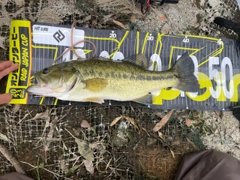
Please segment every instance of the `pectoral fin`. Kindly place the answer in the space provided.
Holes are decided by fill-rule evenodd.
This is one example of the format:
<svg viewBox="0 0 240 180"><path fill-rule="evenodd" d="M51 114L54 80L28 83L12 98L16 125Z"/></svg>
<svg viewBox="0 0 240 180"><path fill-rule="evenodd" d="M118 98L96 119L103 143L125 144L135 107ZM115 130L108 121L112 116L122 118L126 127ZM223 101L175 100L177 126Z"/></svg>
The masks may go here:
<svg viewBox="0 0 240 180"><path fill-rule="evenodd" d="M86 85L85 89L86 89L93 92L101 92L108 84L108 80L101 78L92 78L94 79L90 79L83 81Z"/></svg>
<svg viewBox="0 0 240 180"><path fill-rule="evenodd" d="M142 104L147 105L151 105L152 103L152 95L151 94L147 94L147 95L137 99L132 100L132 101Z"/></svg>

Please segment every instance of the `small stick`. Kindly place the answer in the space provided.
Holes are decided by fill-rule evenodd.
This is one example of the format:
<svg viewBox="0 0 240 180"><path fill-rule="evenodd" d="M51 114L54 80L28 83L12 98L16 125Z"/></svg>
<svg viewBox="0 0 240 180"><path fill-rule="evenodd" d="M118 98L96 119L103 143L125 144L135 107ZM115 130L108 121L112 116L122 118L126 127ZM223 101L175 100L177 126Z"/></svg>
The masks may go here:
<svg viewBox="0 0 240 180"><path fill-rule="evenodd" d="M13 156L10 152L4 145L0 144L0 151L7 160L10 161L10 162L14 167L16 171L17 172L23 174L25 174L25 172L21 166L19 161L13 157Z"/></svg>

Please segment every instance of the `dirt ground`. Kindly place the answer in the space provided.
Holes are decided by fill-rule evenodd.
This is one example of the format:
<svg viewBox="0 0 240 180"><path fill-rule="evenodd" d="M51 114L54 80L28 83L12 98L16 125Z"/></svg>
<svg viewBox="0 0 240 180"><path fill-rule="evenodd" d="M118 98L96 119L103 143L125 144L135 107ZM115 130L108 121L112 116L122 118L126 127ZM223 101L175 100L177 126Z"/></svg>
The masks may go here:
<svg viewBox="0 0 240 180"><path fill-rule="evenodd" d="M153 132L154 125L167 115L170 111L157 110L133 107L111 106L74 107L66 106L61 107L29 105L6 105L0 107L0 141L20 162L27 175L35 179L150 179L168 180L173 179L179 164L184 154L211 148L228 153L240 160L240 144L239 121L233 117L232 112L179 110L175 110L169 120L158 133ZM33 21L71 25L75 18L78 26L103 29L125 29L160 32L168 34L192 34L216 37L225 37L237 39L238 35L232 31L217 27L213 22L214 17L221 16L237 21L238 8L236 1L212 0L179 0L179 4L166 4L161 7L154 3L148 13L144 15L140 12L140 6L131 0L117 0L113 1L107 0L78 0L64 1L48 0L26 1L2 0L0 4L0 61L8 59L8 45L9 27L11 19L29 19ZM0 155L0 174L14 171L13 165L6 159L4 155ZM0 93L5 92L6 78L0 81Z"/></svg>
<svg viewBox="0 0 240 180"><path fill-rule="evenodd" d="M72 179L93 179L97 178L104 179L112 179L121 177L123 179L172 179L183 154L204 149L204 146L200 139L201 130L204 125L200 120L201 115L197 112L187 111L175 111L169 121L161 131L161 135L157 134L152 131L154 125L164 117L167 112L156 110L127 107L76 107L72 108L68 107L28 106L9 105L4 108L4 112L0 114L1 116L5 117L5 121L1 123L1 132L7 136L10 142L6 144L22 164L28 175L42 179L59 178L62 176ZM83 159L83 155L79 152L77 143L73 136L82 140L94 149L93 150L95 172L92 176L86 170L82 163ZM186 125L186 119L196 120L197 123L194 131ZM118 117L123 117L115 125L110 126L111 122ZM84 128L81 121L86 121L90 124L90 128ZM5 171L12 171L13 169L9 163ZM128 118L132 119L136 123L136 127L131 123ZM207 128L205 134L210 131ZM45 170L46 169L52 172L51 173ZM68 130L72 135L68 134Z"/></svg>

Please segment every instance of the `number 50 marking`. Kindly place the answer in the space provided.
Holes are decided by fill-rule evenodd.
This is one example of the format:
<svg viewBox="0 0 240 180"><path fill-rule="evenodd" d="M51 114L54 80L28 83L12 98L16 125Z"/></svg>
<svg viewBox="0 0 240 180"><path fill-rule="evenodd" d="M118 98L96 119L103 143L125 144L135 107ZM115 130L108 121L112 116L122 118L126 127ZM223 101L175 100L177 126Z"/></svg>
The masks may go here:
<svg viewBox="0 0 240 180"><path fill-rule="evenodd" d="M220 65L220 62L219 57L210 57L209 62L209 77L210 79L215 81L217 85L216 84L216 89L212 88L214 87L210 87L210 91L213 98L219 98L220 95L222 90L223 90L224 95L229 99L233 97L234 93L234 84L232 80L233 76L233 71L232 64L231 60L227 57L225 57L222 61ZM229 89L227 88L228 84L227 86L226 75L228 69L230 79L229 88ZM215 67L217 66L221 66L221 72L219 72Z"/></svg>

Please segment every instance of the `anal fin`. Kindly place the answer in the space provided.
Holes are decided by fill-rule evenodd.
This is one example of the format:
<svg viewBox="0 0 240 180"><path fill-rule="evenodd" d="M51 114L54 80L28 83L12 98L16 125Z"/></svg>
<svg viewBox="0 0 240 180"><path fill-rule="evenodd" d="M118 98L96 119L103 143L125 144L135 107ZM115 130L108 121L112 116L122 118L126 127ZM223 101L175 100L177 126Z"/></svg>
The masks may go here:
<svg viewBox="0 0 240 180"><path fill-rule="evenodd" d="M151 105L152 103L152 95L150 94L148 94L144 96L143 97L132 100L132 101L142 104L147 105Z"/></svg>
<svg viewBox="0 0 240 180"><path fill-rule="evenodd" d="M95 97L91 97L93 98L87 98L86 97L85 102L92 102L100 104L104 103L104 99Z"/></svg>

